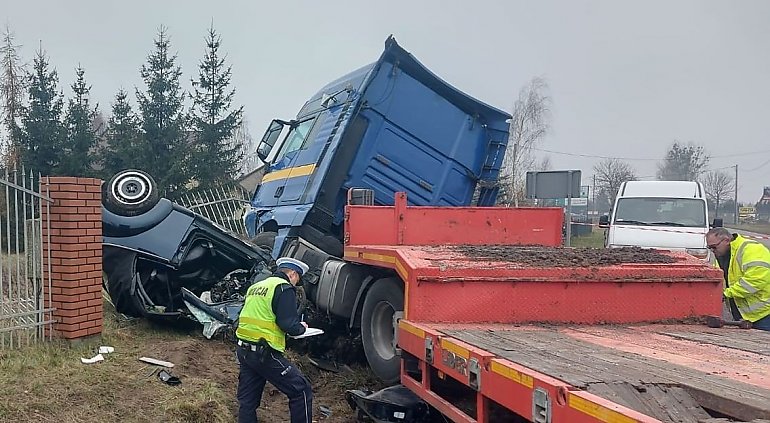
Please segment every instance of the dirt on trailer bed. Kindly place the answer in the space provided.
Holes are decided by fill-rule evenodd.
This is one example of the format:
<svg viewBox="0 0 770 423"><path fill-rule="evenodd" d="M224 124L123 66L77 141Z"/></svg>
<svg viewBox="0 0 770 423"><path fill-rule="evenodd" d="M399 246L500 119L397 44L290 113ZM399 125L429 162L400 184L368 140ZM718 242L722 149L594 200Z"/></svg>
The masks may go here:
<svg viewBox="0 0 770 423"><path fill-rule="evenodd" d="M600 248L576 248L533 246L490 245L473 246L469 245L453 246L453 250L472 259L491 261L513 262L534 267L588 267L609 266L621 264L664 264L677 262L677 258L658 251L636 247L629 247L608 249Z"/></svg>

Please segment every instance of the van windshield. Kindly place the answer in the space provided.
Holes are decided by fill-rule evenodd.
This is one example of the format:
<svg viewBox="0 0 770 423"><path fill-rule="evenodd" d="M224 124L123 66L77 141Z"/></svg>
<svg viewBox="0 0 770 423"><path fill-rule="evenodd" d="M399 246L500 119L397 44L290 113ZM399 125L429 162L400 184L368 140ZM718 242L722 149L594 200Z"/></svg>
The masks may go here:
<svg viewBox="0 0 770 423"><path fill-rule="evenodd" d="M668 198L624 198L618 200L615 213L614 223L619 224L647 226L653 225L657 226L702 227L706 226L705 201L696 199Z"/></svg>

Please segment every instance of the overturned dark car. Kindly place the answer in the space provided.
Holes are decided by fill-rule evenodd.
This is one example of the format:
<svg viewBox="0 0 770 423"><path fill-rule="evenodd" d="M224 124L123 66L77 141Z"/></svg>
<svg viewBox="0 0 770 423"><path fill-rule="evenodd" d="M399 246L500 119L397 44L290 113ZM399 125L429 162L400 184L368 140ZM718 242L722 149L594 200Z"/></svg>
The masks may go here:
<svg viewBox="0 0 770 423"><path fill-rule="evenodd" d="M243 295L250 284L269 275L274 263L269 252L243 241L204 217L159 196L156 184L147 173L137 170L124 170L102 185L103 263L105 287L117 311L130 316L169 319L189 317L204 323L204 332L209 338L220 329L234 322L242 305Z"/></svg>

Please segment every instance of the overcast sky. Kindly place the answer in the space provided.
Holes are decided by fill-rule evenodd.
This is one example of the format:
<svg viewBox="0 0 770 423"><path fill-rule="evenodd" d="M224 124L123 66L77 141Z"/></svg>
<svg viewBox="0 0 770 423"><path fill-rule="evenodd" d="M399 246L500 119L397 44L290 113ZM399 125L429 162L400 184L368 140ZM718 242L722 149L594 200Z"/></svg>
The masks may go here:
<svg viewBox="0 0 770 423"><path fill-rule="evenodd" d="M166 26L183 72L183 88L188 89L204 50L204 38L211 21L222 37L223 48L232 67L237 104L244 104L251 134L258 139L272 118L292 118L308 97L328 82L378 58L389 34L439 76L472 96L510 112L518 90L536 75L547 79L552 99L551 132L540 146L556 169L582 169L583 185L591 184L592 167L600 158L569 155L576 154L627 158L639 176L653 178L657 162L674 140L702 144L712 156L709 168L733 172L732 165L739 164L739 201L756 202L770 181L770 1L510 1L294 1L90 1L0 1L0 18L12 28L24 59L30 61L40 43L59 73L61 86L68 97L76 66L82 65L101 111L107 116L114 94L122 87L133 93L135 87L145 89L138 72L150 52L159 26Z"/></svg>

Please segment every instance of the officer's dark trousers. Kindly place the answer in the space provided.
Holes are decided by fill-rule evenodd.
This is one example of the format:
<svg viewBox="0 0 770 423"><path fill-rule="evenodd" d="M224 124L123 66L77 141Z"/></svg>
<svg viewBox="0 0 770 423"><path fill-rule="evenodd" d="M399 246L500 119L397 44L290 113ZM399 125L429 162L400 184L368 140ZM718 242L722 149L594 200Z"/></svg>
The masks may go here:
<svg viewBox="0 0 770 423"><path fill-rule="evenodd" d="M263 391L267 380L288 397L289 401L290 414L292 423L312 423L312 389L304 375L281 354L275 351L269 351L264 354L264 359L256 352L247 347L239 346L236 352L240 365L239 381L237 395L239 403L238 423L252 423L257 422L256 411L260 404Z"/></svg>

